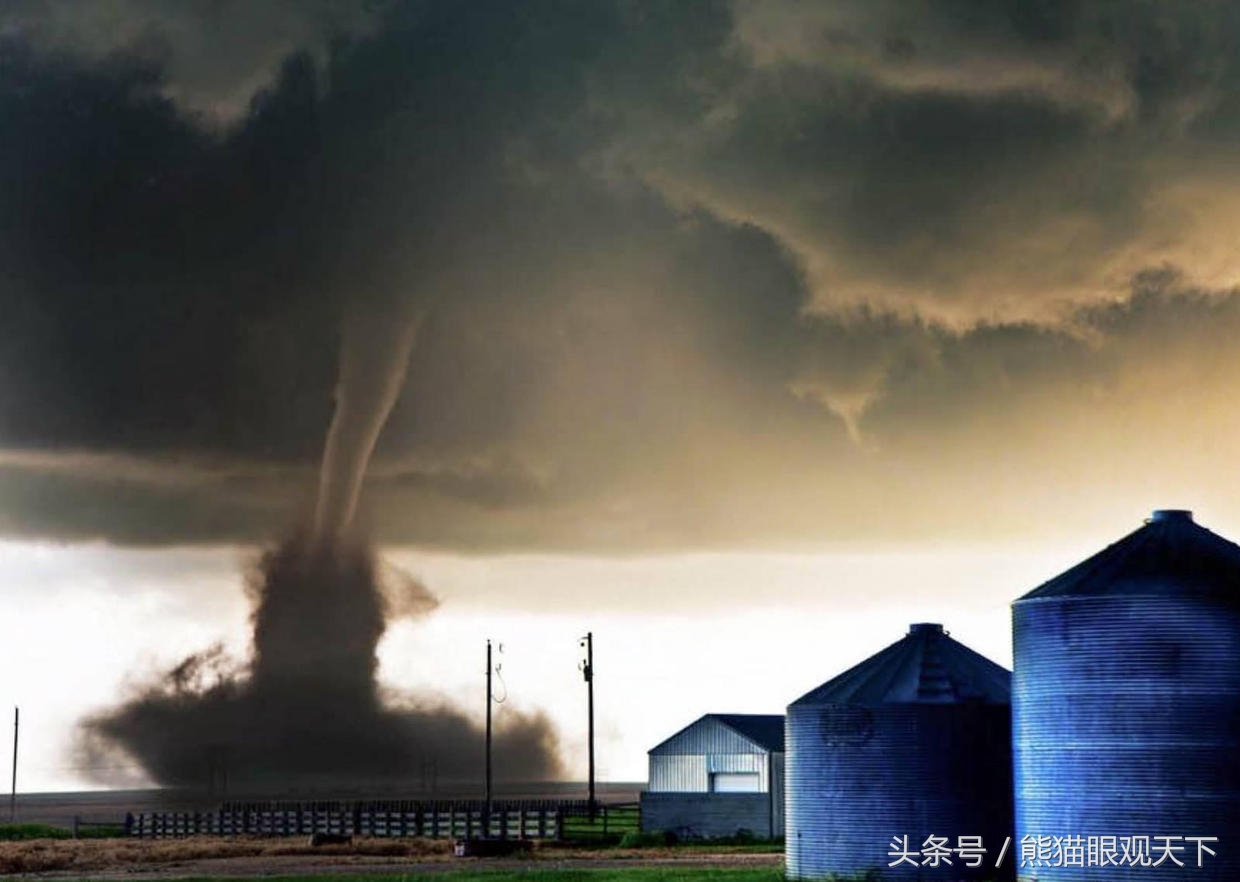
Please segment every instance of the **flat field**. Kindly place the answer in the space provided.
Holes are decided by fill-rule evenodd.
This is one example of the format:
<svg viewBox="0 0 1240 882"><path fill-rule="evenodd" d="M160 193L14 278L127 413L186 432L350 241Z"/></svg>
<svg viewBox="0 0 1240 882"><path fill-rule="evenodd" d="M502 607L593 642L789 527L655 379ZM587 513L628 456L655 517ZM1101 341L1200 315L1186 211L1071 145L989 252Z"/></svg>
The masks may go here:
<svg viewBox="0 0 1240 882"><path fill-rule="evenodd" d="M540 846L527 856L500 859L455 858L445 840L359 839L348 845L310 847L304 839L228 838L195 837L175 840L102 839L94 840L46 839L0 842L0 874L66 879L131 879L136 876L153 879L313 877L321 882L340 876L433 876L447 880L501 882L518 875L525 882L575 882L695 882L725 871L730 882L774 882L782 878L782 852L757 852L745 846L578 849L556 846Z"/></svg>
<svg viewBox="0 0 1240 882"><path fill-rule="evenodd" d="M783 882L782 869L760 868L706 868L623 867L594 869L527 868L523 869L457 869L429 874L417 870L385 877L394 880L415 880L433 875L435 882L708 882L722 877L723 882ZM329 874L262 876L263 882L374 882L374 875L342 874ZM213 882L221 876L174 877L176 882ZM80 877L84 880L97 877Z"/></svg>

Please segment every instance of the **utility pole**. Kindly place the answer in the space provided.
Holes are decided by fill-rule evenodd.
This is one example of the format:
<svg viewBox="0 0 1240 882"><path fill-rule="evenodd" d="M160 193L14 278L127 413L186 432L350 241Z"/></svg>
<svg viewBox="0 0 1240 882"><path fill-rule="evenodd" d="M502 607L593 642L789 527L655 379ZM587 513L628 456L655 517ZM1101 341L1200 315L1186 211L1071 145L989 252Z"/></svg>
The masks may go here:
<svg viewBox="0 0 1240 882"><path fill-rule="evenodd" d="M592 823L596 812L595 791L595 753L594 720L593 669L592 632L588 632L581 642L586 650L586 660L582 669L588 692L588 796L589 816Z"/></svg>
<svg viewBox="0 0 1240 882"><path fill-rule="evenodd" d="M10 822L14 823L16 819L16 782L18 750L19 720L19 707L14 707L14 728L13 751L10 806Z"/></svg>
<svg viewBox="0 0 1240 882"><path fill-rule="evenodd" d="M492 802L492 647L491 642L488 638L487 643L486 694L486 748L485 771L485 807L483 817L484 838L488 838L490 833L490 818Z"/></svg>

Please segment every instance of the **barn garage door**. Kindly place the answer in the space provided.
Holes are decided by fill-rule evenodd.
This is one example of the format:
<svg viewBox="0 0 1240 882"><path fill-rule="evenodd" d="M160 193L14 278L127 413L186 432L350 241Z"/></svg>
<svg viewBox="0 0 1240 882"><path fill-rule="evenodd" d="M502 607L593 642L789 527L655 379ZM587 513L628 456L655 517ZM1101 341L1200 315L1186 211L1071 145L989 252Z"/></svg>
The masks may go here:
<svg viewBox="0 0 1240 882"><path fill-rule="evenodd" d="M719 772L712 775L712 788L714 792L760 792L760 775L756 772L741 772L725 773Z"/></svg>

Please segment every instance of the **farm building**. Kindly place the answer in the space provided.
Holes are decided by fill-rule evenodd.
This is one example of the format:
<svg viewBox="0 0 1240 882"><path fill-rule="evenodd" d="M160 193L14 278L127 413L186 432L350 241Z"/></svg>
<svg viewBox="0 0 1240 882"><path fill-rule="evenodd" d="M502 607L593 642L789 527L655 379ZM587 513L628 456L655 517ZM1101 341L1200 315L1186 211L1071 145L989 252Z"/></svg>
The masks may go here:
<svg viewBox="0 0 1240 882"><path fill-rule="evenodd" d="M642 793L642 829L647 832L670 830L689 835L711 838L735 835L742 830L761 838L783 836L784 716L771 715L707 714L650 750L648 789Z"/></svg>

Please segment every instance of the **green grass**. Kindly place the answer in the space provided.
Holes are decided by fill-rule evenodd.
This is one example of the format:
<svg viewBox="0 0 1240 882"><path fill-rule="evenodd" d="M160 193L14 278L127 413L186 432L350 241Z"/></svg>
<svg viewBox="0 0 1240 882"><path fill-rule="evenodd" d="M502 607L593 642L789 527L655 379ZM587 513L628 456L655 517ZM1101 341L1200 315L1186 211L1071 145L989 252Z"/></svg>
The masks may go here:
<svg viewBox="0 0 1240 882"><path fill-rule="evenodd" d="M442 882L705 882L722 877L728 882L783 882L783 868L661 868L586 869L547 869L438 871L424 874L382 875L263 876L263 882L384 882L427 879ZM219 882L218 878L200 877L188 877L168 882ZM83 882L91 877L82 877Z"/></svg>
<svg viewBox="0 0 1240 882"><path fill-rule="evenodd" d="M670 847L704 851L716 851L733 854L753 854L784 853L784 839L768 840L745 836L679 841L673 833L667 831L650 833L632 831L624 834L617 843L618 847L624 849L664 848Z"/></svg>
<svg viewBox="0 0 1240 882"><path fill-rule="evenodd" d="M712 839L676 843L675 848L733 854L784 854L785 846L782 840L753 840L744 842L726 839Z"/></svg>
<svg viewBox="0 0 1240 882"><path fill-rule="evenodd" d="M0 841L17 841L37 839L65 839L72 838L72 831L67 829L44 824L26 823L28 824L0 824Z"/></svg>
<svg viewBox="0 0 1240 882"><path fill-rule="evenodd" d="M613 847L628 848L673 847L725 851L729 853L782 853L784 848L783 839L771 840L758 839L750 835L709 839L679 840L667 833L643 833L640 828L640 808L633 806L608 807L605 820L601 812L592 823L587 815L573 815L565 817L562 822L562 844L569 847L606 849Z"/></svg>
<svg viewBox="0 0 1240 882"><path fill-rule="evenodd" d="M626 834L640 834L640 809L634 805L619 807L607 807L604 814L602 808L593 821L586 815L570 815L562 818L562 837L567 842L592 842L612 844L618 844Z"/></svg>
<svg viewBox="0 0 1240 882"><path fill-rule="evenodd" d="M84 825L79 827L78 839L100 839L126 837L125 826L118 824L116 825Z"/></svg>
<svg viewBox="0 0 1240 882"><path fill-rule="evenodd" d="M71 829L45 824L24 823L26 824L0 824L0 841L20 841L38 839L73 839L73 833ZM122 837L125 833L123 825L83 825L79 828L78 839L96 839Z"/></svg>
<svg viewBox="0 0 1240 882"><path fill-rule="evenodd" d="M875 869L868 872L857 874L829 874L821 880L824 882L883 882L884 878L891 878L888 876L884 877L883 871Z"/></svg>

